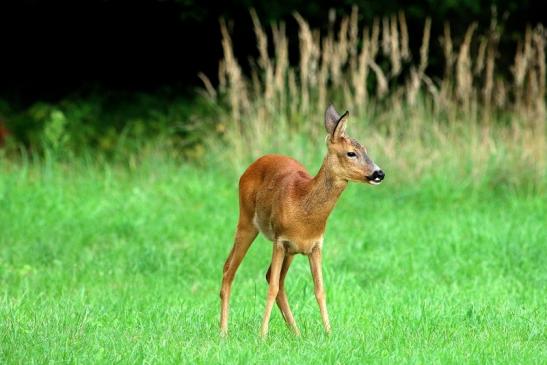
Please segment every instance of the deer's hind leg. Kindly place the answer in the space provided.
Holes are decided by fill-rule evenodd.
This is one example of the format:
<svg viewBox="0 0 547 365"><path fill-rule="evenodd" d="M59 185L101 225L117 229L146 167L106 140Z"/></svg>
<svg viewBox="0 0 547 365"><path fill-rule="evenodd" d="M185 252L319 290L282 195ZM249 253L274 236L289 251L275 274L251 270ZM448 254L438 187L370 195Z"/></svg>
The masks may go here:
<svg viewBox="0 0 547 365"><path fill-rule="evenodd" d="M238 223L233 246L227 259L224 265L222 283L220 292L221 302L220 331L221 335L226 335L228 331L228 323L229 301L232 283L238 268L248 249L258 234L258 230L253 224L251 219L241 215Z"/></svg>
<svg viewBox="0 0 547 365"><path fill-rule="evenodd" d="M279 290L276 299L277 304L287 324L297 336L301 334L297 326L293 315L289 305L288 300L284 286L285 278L289 268L294 258L294 255L286 255L283 261L279 279ZM271 273L271 265L266 274L266 279L269 284Z"/></svg>

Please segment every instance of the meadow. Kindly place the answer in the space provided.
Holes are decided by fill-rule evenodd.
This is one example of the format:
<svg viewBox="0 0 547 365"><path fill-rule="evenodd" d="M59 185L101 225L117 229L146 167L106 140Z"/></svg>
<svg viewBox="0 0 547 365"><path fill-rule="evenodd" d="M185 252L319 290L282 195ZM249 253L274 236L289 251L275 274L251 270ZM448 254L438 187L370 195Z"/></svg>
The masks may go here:
<svg viewBox="0 0 547 365"><path fill-rule="evenodd" d="M313 286L306 258L298 256L288 276L288 295L303 336L297 339L286 327L277 309L273 312L270 337L264 341L257 336L268 287L264 278L271 254L271 243L260 237L253 245L236 277L232 300L229 339L218 337L219 289L223 262L231 246L237 215L236 175L181 165L157 156L143 159L133 168L82 161L3 164L0 180L0 223L1 335L0 358L2 363L296 363L322 362L337 363L543 363L547 355L547 260L545 196L508 188L470 187L432 176L416 184L392 185L388 180L379 187L351 185L343 195L330 220L325 239L325 276L333 333L331 337L324 335L313 291Z"/></svg>
<svg viewBox="0 0 547 365"><path fill-rule="evenodd" d="M132 113L141 131L138 139L130 125L119 138L114 130L105 132L93 150L76 134L102 115L96 105L68 103L34 109L43 130L42 144L34 151L17 146L0 150L0 363L18 364L51 363L356 363L544 363L547 358L547 272L545 106L545 60L543 27L527 28L515 55L511 78L498 77L494 73L499 32L495 19L487 36L473 38L476 24L457 40L445 23L441 44L446 58L445 78L437 80L427 75L431 21L425 20L420 53L410 57L404 13L381 19L360 31L355 10L326 35L320 35L295 13L299 28L299 66L289 65L287 37L282 22L266 30L253 12L259 57L251 62L251 77L246 77L234 54L227 25L221 22L224 58L220 63L218 86L200 74L205 86L199 103L170 106L141 115L138 106ZM373 159L387 172L384 184L374 187L350 183L328 221L324 247L324 274L333 334L324 335L306 257L298 256L287 275L288 298L303 336L295 337L286 327L278 310L274 309L267 340L258 336L267 290L265 275L271 256L271 244L259 235L243 262L233 285L228 338L219 337L219 295L222 267L230 249L237 219L237 180L247 164L260 155L276 151L298 158L315 174L325 152L322 116L328 100L351 112L347 131L367 146ZM146 124L184 125L147 139ZM102 153L99 146L114 146L114 153Z"/></svg>

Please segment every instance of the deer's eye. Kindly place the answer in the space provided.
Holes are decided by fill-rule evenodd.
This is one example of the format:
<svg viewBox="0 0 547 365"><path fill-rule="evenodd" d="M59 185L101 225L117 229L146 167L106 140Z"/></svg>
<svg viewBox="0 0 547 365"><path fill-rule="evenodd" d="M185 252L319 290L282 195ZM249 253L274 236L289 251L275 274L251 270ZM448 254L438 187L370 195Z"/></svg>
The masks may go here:
<svg viewBox="0 0 547 365"><path fill-rule="evenodd" d="M355 152L347 152L347 156L351 158L355 157L357 156Z"/></svg>

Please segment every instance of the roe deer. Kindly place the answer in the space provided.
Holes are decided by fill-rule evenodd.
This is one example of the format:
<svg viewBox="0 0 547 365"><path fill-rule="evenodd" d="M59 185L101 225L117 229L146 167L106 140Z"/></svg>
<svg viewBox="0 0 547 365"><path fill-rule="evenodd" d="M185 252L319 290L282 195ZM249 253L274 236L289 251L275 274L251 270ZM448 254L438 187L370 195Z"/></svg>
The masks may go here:
<svg viewBox="0 0 547 365"><path fill-rule="evenodd" d="M239 202L240 210L234 244L224 266L220 295L221 299L220 334L226 336L228 329L229 299L234 276L242 260L260 230L273 244L273 252L271 264L266 275L269 287L261 331L262 338L267 335L271 310L275 299L288 326L299 336L299 331L288 303L284 287L284 280L295 254L304 254L308 256L315 289L315 294L322 318L325 331L330 333L330 326L324 293L321 263L321 253L326 222L340 195L349 181L363 182L376 185L384 180L384 173L368 156L366 148L345 134L345 130L349 112L347 111L340 117L331 104L326 110L324 123L327 133L327 153L320 169L316 176L312 177L300 163L291 158L278 155L265 155L250 165L240 178L239 185Z"/></svg>

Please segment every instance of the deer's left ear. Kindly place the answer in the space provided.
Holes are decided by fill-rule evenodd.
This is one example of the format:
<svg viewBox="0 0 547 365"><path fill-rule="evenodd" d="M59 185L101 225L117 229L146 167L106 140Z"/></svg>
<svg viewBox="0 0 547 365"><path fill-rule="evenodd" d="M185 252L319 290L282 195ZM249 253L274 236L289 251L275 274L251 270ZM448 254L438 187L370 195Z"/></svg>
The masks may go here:
<svg viewBox="0 0 547 365"><path fill-rule="evenodd" d="M333 105L331 103L326 110L325 112L324 121L324 125L327 132L331 137L337 124L340 119L340 116L336 111Z"/></svg>
<svg viewBox="0 0 547 365"><path fill-rule="evenodd" d="M332 140L335 141L339 139L344 136L347 122L349 114L349 111L346 111L340 118L337 123L332 134Z"/></svg>

